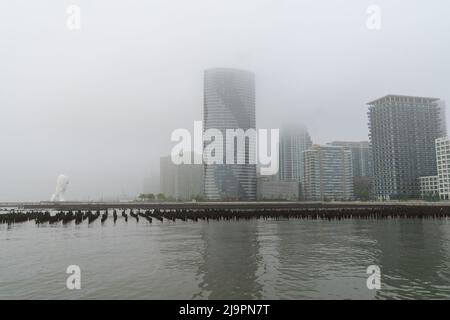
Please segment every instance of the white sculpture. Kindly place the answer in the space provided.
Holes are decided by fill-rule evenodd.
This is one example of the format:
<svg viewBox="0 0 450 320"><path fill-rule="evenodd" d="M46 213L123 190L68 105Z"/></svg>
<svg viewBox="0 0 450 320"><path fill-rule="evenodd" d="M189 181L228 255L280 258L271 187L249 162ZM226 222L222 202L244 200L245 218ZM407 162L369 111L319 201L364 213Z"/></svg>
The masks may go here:
<svg viewBox="0 0 450 320"><path fill-rule="evenodd" d="M65 201L64 197L69 183L69 178L65 175L62 174L58 176L56 185L56 189L55 194L52 195L51 200L52 202L56 202Z"/></svg>

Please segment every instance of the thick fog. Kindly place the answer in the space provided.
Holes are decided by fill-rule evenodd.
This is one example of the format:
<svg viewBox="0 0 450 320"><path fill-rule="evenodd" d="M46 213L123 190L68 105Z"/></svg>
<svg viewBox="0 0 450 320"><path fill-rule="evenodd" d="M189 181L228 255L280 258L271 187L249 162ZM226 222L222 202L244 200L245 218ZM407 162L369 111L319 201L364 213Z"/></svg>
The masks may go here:
<svg viewBox="0 0 450 320"><path fill-rule="evenodd" d="M50 200L60 173L71 177L65 197L69 200L95 199L134 196L143 190L145 178L149 189L158 183L159 157L170 153L170 133L177 128L192 129L194 120L202 120L204 69L214 67L241 68L255 72L257 126L261 128L278 128L284 123L305 123L315 144L336 140L367 140L367 102L390 93L438 97L450 101L450 5L449 1L349 0L189 0L56 0L24 1L0 1L0 201L27 201ZM81 30L69 30L67 9L72 3L81 9ZM368 8L372 4L381 9L381 30L367 28Z"/></svg>

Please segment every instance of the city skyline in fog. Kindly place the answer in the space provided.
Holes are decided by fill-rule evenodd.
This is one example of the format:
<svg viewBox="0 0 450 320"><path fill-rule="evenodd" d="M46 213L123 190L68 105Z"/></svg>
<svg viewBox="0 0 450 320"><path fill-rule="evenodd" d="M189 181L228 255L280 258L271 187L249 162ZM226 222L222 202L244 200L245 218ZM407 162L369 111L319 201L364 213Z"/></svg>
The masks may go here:
<svg viewBox="0 0 450 320"><path fill-rule="evenodd" d="M192 129L194 121L203 119L203 70L216 67L234 68L253 71L256 83L256 124L258 128L279 128L286 124L305 124L314 143L368 140L367 102L389 94L435 97L450 103L450 47L446 38L450 25L450 4L445 1L410 1L407 5L402 1L273 1L267 0L189 1L95 1L31 2L0 3L0 37L3 41L0 54L0 201L46 201L54 194L57 175L66 174L70 180L66 195L67 200L97 199L101 197L134 196L143 191L144 177L158 178L160 156L168 155L174 143L170 141L171 131L180 128ZM68 30L66 9L71 3L81 7L81 30ZM366 25L368 6L376 4L381 10L381 30L369 30Z"/></svg>

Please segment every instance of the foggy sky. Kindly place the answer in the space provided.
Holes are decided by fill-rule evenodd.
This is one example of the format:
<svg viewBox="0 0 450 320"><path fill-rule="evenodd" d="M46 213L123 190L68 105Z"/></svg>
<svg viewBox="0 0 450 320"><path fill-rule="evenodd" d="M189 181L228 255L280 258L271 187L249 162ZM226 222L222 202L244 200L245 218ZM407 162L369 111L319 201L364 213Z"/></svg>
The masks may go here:
<svg viewBox="0 0 450 320"><path fill-rule="evenodd" d="M215 67L241 68L253 71L256 77L256 104L257 126L261 128L279 128L284 122L305 123L315 144L338 140L367 140L367 102L390 93L439 97L450 102L450 3L445 1L285 0L141 0L53 0L27 1L16 0L0 2L0 201L26 201L49 200L60 173L71 177L66 196L67 200L95 199L125 194L133 196L142 191L144 177L157 177L160 156L167 155L174 144L170 142L170 133L177 128L192 128L194 120L202 120L203 69ZM81 31L71 31L66 28L66 8L70 3L81 6ZM374 3L382 8L382 30L368 30L366 8Z"/></svg>

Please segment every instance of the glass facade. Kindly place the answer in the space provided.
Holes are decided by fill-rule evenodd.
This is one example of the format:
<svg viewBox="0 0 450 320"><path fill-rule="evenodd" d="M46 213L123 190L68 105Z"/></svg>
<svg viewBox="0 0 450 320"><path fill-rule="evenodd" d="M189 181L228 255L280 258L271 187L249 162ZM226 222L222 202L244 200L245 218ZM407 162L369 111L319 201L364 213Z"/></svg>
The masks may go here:
<svg viewBox="0 0 450 320"><path fill-rule="evenodd" d="M256 143L246 139L244 155L245 159L245 164L226 164L226 147L225 138L227 129L241 129L245 131L249 129L256 130L255 107L255 85L254 74L247 71L232 69L219 68L206 70L204 76L204 130L213 129L219 130L224 138L223 149L223 164L208 164L208 153L204 155L206 162L204 168L204 193L206 198L210 200L232 200L249 201L256 200L256 165L249 162L251 152L256 153Z"/></svg>

